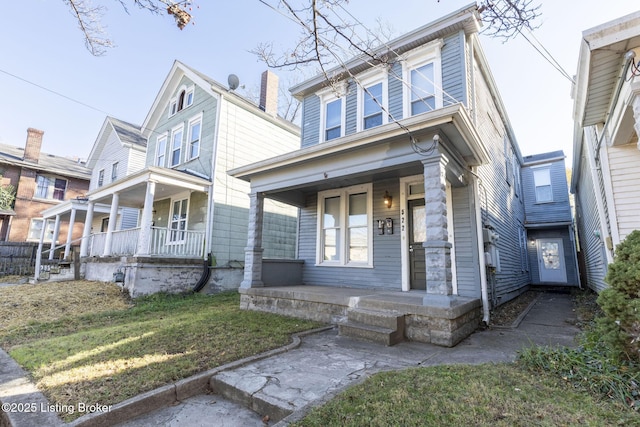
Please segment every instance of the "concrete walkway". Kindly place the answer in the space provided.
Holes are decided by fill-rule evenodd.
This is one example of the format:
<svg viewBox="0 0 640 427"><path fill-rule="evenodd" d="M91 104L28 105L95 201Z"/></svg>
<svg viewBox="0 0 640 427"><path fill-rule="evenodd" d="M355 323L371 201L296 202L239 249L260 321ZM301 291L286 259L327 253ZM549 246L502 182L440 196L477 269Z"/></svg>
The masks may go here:
<svg viewBox="0 0 640 427"><path fill-rule="evenodd" d="M452 349L414 342L404 342L390 348L339 336L334 328L302 337L291 345L266 357L256 357L185 380L180 384L161 388L113 406L109 412L86 415L69 424L74 426L97 425L128 427L139 426L265 426L264 417L269 416L268 425L285 425L304 416L309 409L326 401L347 387L357 383L376 372L410 367L460 363L471 364L514 361L520 349L534 344L572 346L578 330L569 294L541 293L517 326L510 328L492 328L476 332ZM203 392L207 382L213 393ZM135 418L130 416L150 411ZM28 424L12 424L21 427Z"/></svg>

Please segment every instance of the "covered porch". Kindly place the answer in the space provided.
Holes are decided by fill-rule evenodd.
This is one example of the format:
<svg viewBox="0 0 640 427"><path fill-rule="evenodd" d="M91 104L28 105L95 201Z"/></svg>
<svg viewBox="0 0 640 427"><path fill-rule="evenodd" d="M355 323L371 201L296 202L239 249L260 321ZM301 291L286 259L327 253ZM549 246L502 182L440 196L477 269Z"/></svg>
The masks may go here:
<svg viewBox="0 0 640 427"><path fill-rule="evenodd" d="M484 253L476 176L472 169L488 161L488 154L463 105L458 104L403 120L401 124L392 123L302 149L296 152L230 171L231 175L251 182L249 229L245 260L245 276L240 289L243 308L276 312L348 325L340 328L346 334L369 334L362 329L395 329L395 335L382 341L389 345L402 338L453 346L473 331L480 321L482 305L488 313L484 267ZM299 286L290 288L271 286L264 281L261 240L263 198L273 198L302 208L298 257L305 261ZM361 325L359 332L353 332L353 325Z"/></svg>

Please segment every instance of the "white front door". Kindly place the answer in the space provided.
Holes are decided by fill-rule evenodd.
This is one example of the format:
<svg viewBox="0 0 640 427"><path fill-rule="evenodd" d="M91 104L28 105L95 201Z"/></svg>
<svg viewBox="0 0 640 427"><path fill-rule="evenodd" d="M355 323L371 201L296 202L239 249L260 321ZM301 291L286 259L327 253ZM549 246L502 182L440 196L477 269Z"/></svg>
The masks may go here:
<svg viewBox="0 0 640 427"><path fill-rule="evenodd" d="M540 282L567 283L566 268L564 260L563 243L562 239L557 238L555 239L537 239L537 249L539 270Z"/></svg>

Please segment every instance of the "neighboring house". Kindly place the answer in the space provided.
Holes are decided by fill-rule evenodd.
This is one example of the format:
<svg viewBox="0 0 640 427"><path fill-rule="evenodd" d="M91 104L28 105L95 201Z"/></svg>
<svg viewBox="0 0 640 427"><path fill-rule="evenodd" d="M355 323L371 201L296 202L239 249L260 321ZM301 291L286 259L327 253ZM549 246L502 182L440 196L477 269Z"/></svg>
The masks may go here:
<svg viewBox="0 0 640 427"><path fill-rule="evenodd" d="M146 155L146 140L140 132L140 127L111 117L107 117L90 152L86 165L92 171L88 190L91 191L118 180L140 170L144 167ZM42 212L42 216L54 224L53 234L58 235L61 227L71 224L73 228L80 226L84 228L88 203L88 199L83 193L83 197L77 198L46 209ZM95 205L91 227L98 235L107 231L110 209L110 205ZM116 230L123 230L137 227L139 210L135 208L122 208L118 210ZM74 239L65 239L64 259L69 259L72 244L80 245L81 234ZM53 259L53 250L49 255L49 259Z"/></svg>
<svg viewBox="0 0 640 427"><path fill-rule="evenodd" d="M237 288L242 278L249 209L249 184L226 175L227 169L293 150L299 144L299 129L289 122L277 117L277 75L264 73L260 107L250 102L208 77L177 61L173 65L140 129L119 125L130 130L136 141L140 136L147 141L147 146L144 168L115 180L109 179L114 164L106 156L94 168L94 182L84 201L86 214L81 253L85 278L92 280L124 280L123 286L134 296L161 291L173 292L189 290L208 281L213 288ZM295 252L297 210L278 201L265 205L264 257L292 258ZM140 211L137 227L127 229L117 228L119 212L126 207ZM94 219L102 205L109 206L105 232L96 229ZM207 264L212 265L212 277L208 276ZM100 187L100 170L105 170Z"/></svg>
<svg viewBox="0 0 640 427"><path fill-rule="evenodd" d="M527 239L528 253L532 285L560 285L579 286L575 237L566 175L565 156L561 150L537 155L525 156L521 172L525 206L525 226L527 235L522 237Z"/></svg>
<svg viewBox="0 0 640 427"><path fill-rule="evenodd" d="M632 231L640 228L640 149L638 142L640 129L640 11L584 31L580 50L577 75L573 89L574 109L574 153L571 192L575 194L576 218L579 239L580 255L584 273L583 281L591 288L599 292L607 286L604 280L608 264L613 261L615 247Z"/></svg>
<svg viewBox="0 0 640 427"><path fill-rule="evenodd" d="M290 89L302 103L302 146L295 152L231 170L230 175L250 181L252 202L241 304L245 308L277 312L344 324L379 323L387 314L363 315L360 310L383 307L398 314L406 329L398 334L413 340L452 346L475 330L481 317L488 322L490 309L523 293L529 286L524 198L520 183L520 170L523 160L478 38L480 23L474 4L389 42L375 52L391 58L389 65L371 65L365 57L352 59L334 71L338 82L331 87L323 74ZM260 237L262 203L271 198L284 201L301 208L297 257L302 265L297 287L278 287L278 282L265 278Z"/></svg>
<svg viewBox="0 0 640 427"><path fill-rule="evenodd" d="M0 241L22 242L29 241L37 242L41 240L48 243L58 240L58 236L80 237L82 232L80 225L69 230L65 225L56 232L54 219L44 219L41 212L46 209L85 195L89 186L90 171L81 161L41 152L44 131L28 128L25 148L11 146L0 144L0 175L2 175L2 185L11 185L16 189L16 195L12 211L2 213L0 228Z"/></svg>

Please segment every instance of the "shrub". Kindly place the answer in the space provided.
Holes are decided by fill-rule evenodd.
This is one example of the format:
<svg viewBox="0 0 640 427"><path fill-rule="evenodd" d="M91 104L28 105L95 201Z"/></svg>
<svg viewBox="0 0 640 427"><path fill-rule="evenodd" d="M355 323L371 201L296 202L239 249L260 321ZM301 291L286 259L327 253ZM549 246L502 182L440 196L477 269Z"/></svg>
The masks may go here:
<svg viewBox="0 0 640 427"><path fill-rule="evenodd" d="M640 230L635 230L622 242L617 247L614 262L610 264L605 280L609 287L601 292L597 300L605 315L604 319L600 321L604 340L614 349L632 359L640 362Z"/></svg>

